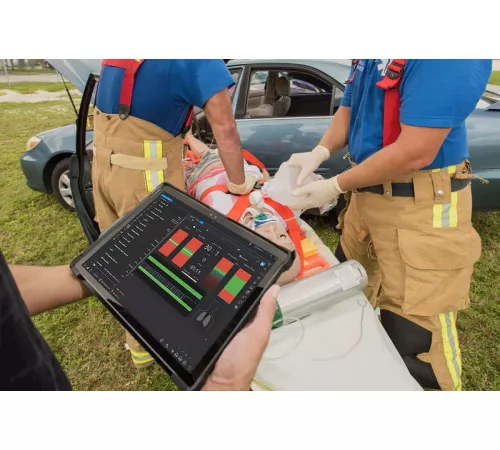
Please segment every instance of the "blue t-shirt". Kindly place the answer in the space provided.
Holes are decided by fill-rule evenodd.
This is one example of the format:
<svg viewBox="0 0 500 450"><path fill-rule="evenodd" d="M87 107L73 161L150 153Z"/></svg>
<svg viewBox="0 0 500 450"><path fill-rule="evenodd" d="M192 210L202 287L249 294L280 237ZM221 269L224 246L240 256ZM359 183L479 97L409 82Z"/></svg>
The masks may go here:
<svg viewBox="0 0 500 450"><path fill-rule="evenodd" d="M222 59L218 60L196 59L191 60L161 59L146 59L142 64L136 74L130 113L133 116L155 124L175 136L180 134L189 109L192 105L202 108L211 97L220 91L233 85L234 81ZM124 73L124 69L106 66L101 71L96 104L103 113L118 114L120 92Z"/></svg>
<svg viewBox="0 0 500 450"><path fill-rule="evenodd" d="M407 60L400 87L401 98L400 121L404 125L424 127L452 128L435 159L426 169L442 168L459 163L469 157L465 119L472 113L485 89L492 70L492 60ZM375 84L384 77L389 60L359 60L353 83L347 85L342 102L343 106L351 107L349 134L349 150L354 161L358 164L383 147L383 119L384 91Z"/></svg>

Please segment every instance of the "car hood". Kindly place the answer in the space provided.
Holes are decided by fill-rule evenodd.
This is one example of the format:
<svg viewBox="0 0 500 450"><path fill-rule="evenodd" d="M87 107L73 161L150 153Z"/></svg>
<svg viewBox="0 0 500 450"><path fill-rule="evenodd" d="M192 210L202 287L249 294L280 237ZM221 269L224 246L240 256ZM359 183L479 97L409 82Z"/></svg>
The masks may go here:
<svg viewBox="0 0 500 450"><path fill-rule="evenodd" d="M101 68L102 59L46 59L57 71L61 73L63 77L70 81L82 94L88 78L91 73L99 73Z"/></svg>

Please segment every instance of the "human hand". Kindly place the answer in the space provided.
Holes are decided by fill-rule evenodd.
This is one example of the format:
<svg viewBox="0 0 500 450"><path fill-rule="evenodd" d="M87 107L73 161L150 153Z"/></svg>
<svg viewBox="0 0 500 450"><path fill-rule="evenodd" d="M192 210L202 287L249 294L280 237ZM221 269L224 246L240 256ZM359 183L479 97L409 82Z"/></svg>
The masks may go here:
<svg viewBox="0 0 500 450"><path fill-rule="evenodd" d="M209 377L202 390L209 391L248 391L263 354L268 344L276 307L276 301L279 291L279 286L274 285L266 292L261 301L255 318L237 334L223 352L216 364L213 371Z"/></svg>
<svg viewBox="0 0 500 450"><path fill-rule="evenodd" d="M254 189L255 185L259 180L259 177L255 174L245 172L245 180L243 184L233 184L227 177L227 187L230 193L237 195L242 195L250 193Z"/></svg>
<svg viewBox="0 0 500 450"><path fill-rule="evenodd" d="M322 146L317 146L311 152L297 153L293 154L285 164L293 166L300 167L301 171L297 178L297 184L300 186L307 177L318 169L319 166L331 156L329 150Z"/></svg>
<svg viewBox="0 0 500 450"><path fill-rule="evenodd" d="M296 204L294 204L294 208L302 210L306 210L330 204L336 205L339 197L344 192L340 187L337 180L337 176L329 179L321 180L313 182L303 187L298 188L292 191L292 195L296 197L306 196L305 200L298 200Z"/></svg>

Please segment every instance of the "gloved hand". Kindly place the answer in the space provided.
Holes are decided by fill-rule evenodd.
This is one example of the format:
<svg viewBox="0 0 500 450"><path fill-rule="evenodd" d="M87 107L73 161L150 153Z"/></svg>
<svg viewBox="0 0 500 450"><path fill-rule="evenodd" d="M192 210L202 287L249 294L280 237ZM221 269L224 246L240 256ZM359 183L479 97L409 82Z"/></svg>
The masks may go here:
<svg viewBox="0 0 500 450"><path fill-rule="evenodd" d="M316 171L323 162L330 158L330 153L328 149L322 146L316 146L313 150L309 152L297 153L293 154L285 164L293 166L301 167L301 171L297 179L297 184L301 185L306 178L312 173Z"/></svg>
<svg viewBox="0 0 500 450"><path fill-rule="evenodd" d="M303 187L298 188L292 191L292 195L298 197L306 195L306 198L302 201L298 201L294 205L294 209L305 210L323 206L323 205L330 204L337 205L339 196L346 191L341 190L337 180L337 176L332 178L313 182Z"/></svg>
<svg viewBox="0 0 500 450"><path fill-rule="evenodd" d="M255 185L259 180L259 177L255 174L245 172L245 182L239 185L232 183L227 177L227 187L230 193L237 195L242 195L250 193L253 189Z"/></svg>

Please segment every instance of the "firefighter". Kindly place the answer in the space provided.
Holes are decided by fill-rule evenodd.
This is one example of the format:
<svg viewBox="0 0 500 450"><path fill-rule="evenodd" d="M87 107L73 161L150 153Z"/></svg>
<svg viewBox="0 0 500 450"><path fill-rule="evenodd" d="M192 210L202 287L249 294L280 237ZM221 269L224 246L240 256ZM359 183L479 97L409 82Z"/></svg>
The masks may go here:
<svg viewBox="0 0 500 450"><path fill-rule="evenodd" d="M412 375L425 390L461 390L461 357L456 326L457 313L470 305L469 293L473 267L481 253L481 241L471 222L471 174L465 121L475 108L485 88L492 69L492 60L380 60L354 60L341 105L318 146L310 152L293 155L287 163L302 167L294 195L306 195L300 209L316 207L336 200L344 193L348 205L340 215L338 228L342 230L336 254L339 260L356 259L366 267L370 280L367 293L374 307L377 300L381 310L381 322L401 355ZM352 168L332 178L300 187L303 180L333 154L343 149L348 144Z"/></svg>
<svg viewBox="0 0 500 450"><path fill-rule="evenodd" d="M228 88L233 86L234 81L222 60L103 60L96 102L96 112L94 116L94 154L92 175L96 220L102 232L132 208L164 181L184 190L184 175L183 162L184 138L193 116L193 106L203 108L218 145L220 156L227 172L227 187L230 192L241 195L250 192L257 180L245 175L239 138L233 116ZM153 364L153 359L128 332L125 338L134 364L138 369Z"/></svg>

